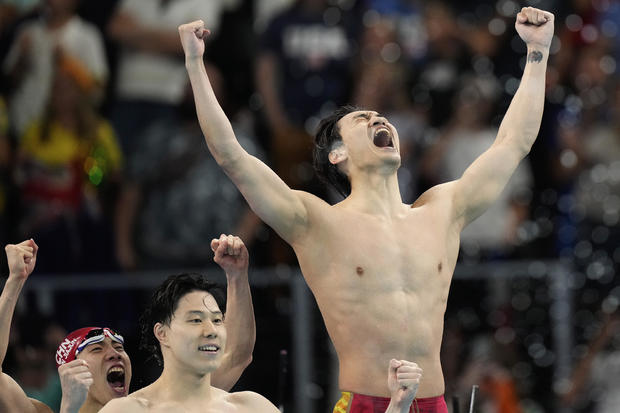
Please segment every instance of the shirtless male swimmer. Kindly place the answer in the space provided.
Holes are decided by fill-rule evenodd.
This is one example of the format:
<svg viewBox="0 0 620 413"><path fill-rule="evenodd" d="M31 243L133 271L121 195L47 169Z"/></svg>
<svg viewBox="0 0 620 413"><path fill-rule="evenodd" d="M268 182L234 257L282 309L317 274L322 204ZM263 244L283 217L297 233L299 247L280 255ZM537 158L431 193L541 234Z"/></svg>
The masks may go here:
<svg viewBox="0 0 620 413"><path fill-rule="evenodd" d="M339 358L339 386L343 393L338 405L356 413L356 400L383 400L391 395L384 381L384 370L390 359L414 360L425 372L415 399L421 412L448 412L444 399L444 379L440 362L440 350L446 304L458 253L460 232L497 198L519 163L528 153L538 133L543 111L546 67L554 28L554 15L528 6L516 16L515 28L527 47L527 60L520 85L502 122L494 144L468 167L460 179L430 188L412 206L402 203L397 180L397 170L401 164L398 132L386 119L374 111L343 108L323 120L316 135L315 166L318 172L331 181L352 189L342 202L331 205L308 193L290 189L269 167L240 147L228 120L215 97L203 64L204 38L209 32L201 21L180 25L179 31L197 109L198 118L210 152L241 192L255 213L294 248L303 274L316 299Z"/></svg>
<svg viewBox="0 0 620 413"><path fill-rule="evenodd" d="M96 413L112 399L127 396L132 375L131 362L125 350L123 337L109 328L85 327L69 333L60 345L56 353L56 362L62 390L60 413ZM237 264L233 267L230 260L224 259L233 251L232 244L239 244L239 237L221 235L219 240L212 241L216 261L226 273L227 279L228 325L230 340L233 344L222 356L223 361L212 379L216 386L227 390L232 388L250 361L255 341L255 325L247 271L247 257L245 263L245 269ZM35 267L38 248L34 240L30 239L15 245L9 244L5 248L9 270L9 276L0 296L0 368L6 354L13 312L23 286ZM51 413L52 409L44 403L28 397L16 381L0 370L0 412L15 413Z"/></svg>
<svg viewBox="0 0 620 413"><path fill-rule="evenodd" d="M163 360L163 372L154 383L123 398L113 400L102 409L100 413L165 413L169 412L224 413L279 413L278 409L261 395L248 391L229 393L211 385L212 373L218 369L222 361L227 339L227 329L218 294L213 294L215 286L199 276L182 275L169 277L155 292L151 301L141 320L142 340L158 359ZM387 413L408 413L419 384L422 371L416 364L402 360L389 360L388 381L392 399ZM240 240L233 245L234 253L227 257L218 257L217 251L215 259L230 261L228 265L233 266L247 259L248 252ZM382 380L385 386L385 375Z"/></svg>

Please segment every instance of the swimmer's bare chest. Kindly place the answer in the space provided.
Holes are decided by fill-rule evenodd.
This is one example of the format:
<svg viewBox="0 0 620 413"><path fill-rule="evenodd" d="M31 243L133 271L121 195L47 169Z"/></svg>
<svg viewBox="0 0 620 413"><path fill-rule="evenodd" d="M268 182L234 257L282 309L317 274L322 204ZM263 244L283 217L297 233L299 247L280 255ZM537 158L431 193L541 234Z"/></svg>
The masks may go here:
<svg viewBox="0 0 620 413"><path fill-rule="evenodd" d="M430 275L445 274L453 270L458 250L458 240L450 232L449 223L438 214L425 211L408 211L397 217L389 218L348 211L332 210L328 216L320 220L301 246L295 246L305 277L311 282L316 279L329 278L329 284L343 282L346 286L363 285L367 288L381 287L373 283L379 281L388 288L403 287L416 290L420 283L426 284Z"/></svg>
<svg viewBox="0 0 620 413"><path fill-rule="evenodd" d="M338 318L339 322L363 305L369 311L379 314L388 306L405 316L423 309L428 315L438 303L446 301L458 248L458 239L452 239L447 223L433 214L422 211L413 211L389 220L364 214L336 211L332 217L327 218L319 230L313 232L310 240L301 248L296 248L302 270L325 316Z"/></svg>

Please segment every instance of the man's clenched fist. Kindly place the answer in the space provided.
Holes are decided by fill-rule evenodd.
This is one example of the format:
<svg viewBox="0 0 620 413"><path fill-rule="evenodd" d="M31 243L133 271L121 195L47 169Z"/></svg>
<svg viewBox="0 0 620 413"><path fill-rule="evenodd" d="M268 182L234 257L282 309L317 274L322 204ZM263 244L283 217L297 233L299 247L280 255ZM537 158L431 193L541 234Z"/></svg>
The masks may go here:
<svg viewBox="0 0 620 413"><path fill-rule="evenodd" d="M554 16L552 13L531 7L524 7L517 15L515 25L516 30L523 41L529 46L548 48L550 47L554 31Z"/></svg>
<svg viewBox="0 0 620 413"><path fill-rule="evenodd" d="M205 50L204 38L211 33L204 27L204 23L201 19L196 21L181 25L178 29L186 58L202 58Z"/></svg>
<svg viewBox="0 0 620 413"><path fill-rule="evenodd" d="M398 360L392 359L389 364L388 375L388 387L393 401L399 403L410 404L414 399L418 389L422 375L422 370L416 363L404 360Z"/></svg>
<svg viewBox="0 0 620 413"><path fill-rule="evenodd" d="M77 412L86 399L90 387L93 383L93 377L85 360L76 359L62 365L58 369L58 373L60 378L62 391L62 401L61 412Z"/></svg>
<svg viewBox="0 0 620 413"><path fill-rule="evenodd" d="M5 251L6 253L8 266L10 271L9 276L10 278L15 277L19 279L24 280L31 274L35 267L38 248L37 244L31 238L18 244L9 244L5 246Z"/></svg>

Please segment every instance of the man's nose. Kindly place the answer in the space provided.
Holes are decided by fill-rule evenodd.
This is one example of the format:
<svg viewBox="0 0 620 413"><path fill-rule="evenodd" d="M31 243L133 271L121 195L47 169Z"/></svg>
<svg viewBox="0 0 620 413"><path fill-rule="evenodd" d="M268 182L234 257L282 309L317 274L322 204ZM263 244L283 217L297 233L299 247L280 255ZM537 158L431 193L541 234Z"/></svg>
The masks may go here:
<svg viewBox="0 0 620 413"><path fill-rule="evenodd" d="M383 125L385 126L387 123L387 119L386 119L382 117L378 117L373 120L372 126L376 126Z"/></svg>
<svg viewBox="0 0 620 413"><path fill-rule="evenodd" d="M217 338L217 334L216 329L214 323L210 321L206 321L204 324L203 331L203 336L204 336L211 339Z"/></svg>
<svg viewBox="0 0 620 413"><path fill-rule="evenodd" d="M116 359L120 359L121 357L121 356L120 352L116 349L112 347L111 346L108 352L108 358L109 360Z"/></svg>

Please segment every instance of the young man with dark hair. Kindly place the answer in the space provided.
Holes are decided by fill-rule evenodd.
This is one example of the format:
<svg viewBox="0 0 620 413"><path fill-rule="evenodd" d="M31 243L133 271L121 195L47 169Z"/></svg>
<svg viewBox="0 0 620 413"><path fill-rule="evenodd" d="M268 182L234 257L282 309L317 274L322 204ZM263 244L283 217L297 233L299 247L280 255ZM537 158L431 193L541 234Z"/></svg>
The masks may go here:
<svg viewBox="0 0 620 413"><path fill-rule="evenodd" d="M169 277L156 291L152 296L151 303L144 311L140 321L140 349L144 350L149 353L151 358L155 359L160 366L163 366L163 357L159 342L153 332L153 326L157 323L169 324L181 298L192 291L206 291L214 298L219 308L222 308L225 314L225 305L218 287L199 274L182 274Z"/></svg>
<svg viewBox="0 0 620 413"><path fill-rule="evenodd" d="M108 327L85 327L69 333L59 346L55 358L61 382L62 394L61 413L94 413L99 411L112 399L127 396L131 379L131 362L123 347L124 338ZM213 376L213 385L226 390L232 388L250 361L255 341L255 326L247 271L248 261L247 250L243 256L231 260L230 256L243 254L239 247L241 242L238 237L222 235L219 239L212 241L212 248L215 253L214 259L226 273L228 282L227 298L229 339L232 344L222 354L222 363ZM31 239L16 245L7 245L5 249L10 273L0 297L0 367L6 354L12 317L17 300L25 282L35 267L38 249L36 243ZM0 370L0 412L45 413L52 411L48 406L35 399L28 398L18 383Z"/></svg>
<svg viewBox="0 0 620 413"><path fill-rule="evenodd" d="M352 190L343 201L333 206L306 192L292 190L267 166L246 152L238 143L229 122L215 97L203 64L204 38L208 33L201 20L178 27L194 94L198 116L208 147L215 159L239 189L257 215L273 228L295 251L303 274L316 299L339 358L339 385L343 392L343 401L367 397L383 400L390 395L383 379L384 367L391 358L415 360L426 373L419 390L418 406L422 412L448 412L443 396L445 385L439 356L447 298L458 254L460 234L464 227L482 213L499 195L519 163L528 153L537 136L543 111L546 66L553 33L554 15L527 6L516 17L516 30L527 45L527 59L520 85L503 120L494 144L473 163L458 180L433 187L410 206L402 202L396 174L401 162L399 137L394 127L378 113L368 110L338 112L322 123L317 140L319 169L343 184L340 189L348 193L347 182Z"/></svg>

